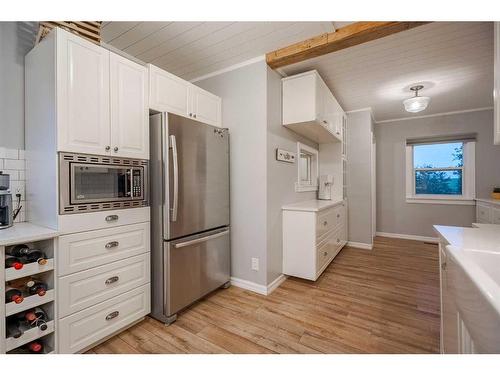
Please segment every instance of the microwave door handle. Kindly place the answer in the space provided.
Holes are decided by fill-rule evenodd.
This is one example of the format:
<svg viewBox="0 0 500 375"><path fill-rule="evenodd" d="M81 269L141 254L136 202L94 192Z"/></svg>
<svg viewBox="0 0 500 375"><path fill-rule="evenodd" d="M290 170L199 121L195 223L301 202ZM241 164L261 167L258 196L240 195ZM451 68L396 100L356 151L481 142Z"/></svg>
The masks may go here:
<svg viewBox="0 0 500 375"><path fill-rule="evenodd" d="M133 168L130 168L128 171L128 178L125 180L128 181L127 197L132 198L133 198Z"/></svg>
<svg viewBox="0 0 500 375"><path fill-rule="evenodd" d="M177 150L176 139L175 135L169 135L170 143L170 147L172 150L173 174L173 206L171 210L171 221L173 222L177 221L178 207L178 184L179 180L178 161L178 155Z"/></svg>

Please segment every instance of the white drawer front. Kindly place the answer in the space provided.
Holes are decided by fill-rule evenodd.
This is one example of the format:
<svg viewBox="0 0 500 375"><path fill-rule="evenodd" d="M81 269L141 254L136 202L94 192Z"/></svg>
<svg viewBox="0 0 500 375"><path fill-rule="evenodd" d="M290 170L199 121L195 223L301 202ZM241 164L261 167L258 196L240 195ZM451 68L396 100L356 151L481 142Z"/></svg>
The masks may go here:
<svg viewBox="0 0 500 375"><path fill-rule="evenodd" d="M58 274L61 276L103 265L143 253L150 251L150 222L142 223L100 230L67 235L59 237L58 248Z"/></svg>
<svg viewBox="0 0 500 375"><path fill-rule="evenodd" d="M494 208L491 209L492 213L492 223L495 224L500 224L500 209Z"/></svg>
<svg viewBox="0 0 500 375"><path fill-rule="evenodd" d="M476 208L477 214L477 221L480 223L490 223L492 222L491 213L491 209L489 206L485 206L480 204L477 204Z"/></svg>
<svg viewBox="0 0 500 375"><path fill-rule="evenodd" d="M325 263L329 262L337 255L341 248L345 243L342 238L346 227L342 225L336 229L332 230L322 242L318 244L317 249L317 272L325 265Z"/></svg>
<svg viewBox="0 0 500 375"><path fill-rule="evenodd" d="M63 317L101 302L105 301L120 294L149 282L150 280L150 254L147 253L106 265L59 278L58 287L58 294L59 316Z"/></svg>
<svg viewBox="0 0 500 375"><path fill-rule="evenodd" d="M345 218L345 208L341 205L336 206L320 212L317 217L316 230L316 238L320 239L333 229L339 225L342 224Z"/></svg>
<svg viewBox="0 0 500 375"><path fill-rule="evenodd" d="M60 320L58 326L59 348L59 353L75 353L93 344L150 313L150 283L129 291L116 297L67 317Z"/></svg>
<svg viewBox="0 0 500 375"><path fill-rule="evenodd" d="M102 211L76 214L59 215L59 230L61 234L77 233L87 231L109 228L125 225L133 224L150 221L150 211L149 207L142 207L138 208L130 208L126 209Z"/></svg>

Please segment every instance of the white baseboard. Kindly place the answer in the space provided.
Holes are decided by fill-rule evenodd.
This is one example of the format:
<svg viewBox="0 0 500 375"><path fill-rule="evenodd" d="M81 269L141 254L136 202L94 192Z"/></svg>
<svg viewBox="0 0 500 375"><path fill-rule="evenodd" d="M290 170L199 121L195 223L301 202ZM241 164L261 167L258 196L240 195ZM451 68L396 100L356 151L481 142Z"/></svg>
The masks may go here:
<svg viewBox="0 0 500 375"><path fill-rule="evenodd" d="M267 295L271 294L274 290L280 286L287 278L287 276L283 274L282 274L279 276L267 286Z"/></svg>
<svg viewBox="0 0 500 375"><path fill-rule="evenodd" d="M356 248L363 249L372 250L373 246L373 244L364 243L358 242L348 241L347 244L347 246Z"/></svg>
<svg viewBox="0 0 500 375"><path fill-rule="evenodd" d="M242 279L233 277L232 276L230 280L232 285L264 295L268 295L272 293L282 283L286 280L287 276L283 275L279 276L267 286Z"/></svg>
<svg viewBox="0 0 500 375"><path fill-rule="evenodd" d="M395 233L381 232L376 232L377 236L393 238L405 239L426 242L438 243L439 239L436 237L430 237L414 235L402 234Z"/></svg>

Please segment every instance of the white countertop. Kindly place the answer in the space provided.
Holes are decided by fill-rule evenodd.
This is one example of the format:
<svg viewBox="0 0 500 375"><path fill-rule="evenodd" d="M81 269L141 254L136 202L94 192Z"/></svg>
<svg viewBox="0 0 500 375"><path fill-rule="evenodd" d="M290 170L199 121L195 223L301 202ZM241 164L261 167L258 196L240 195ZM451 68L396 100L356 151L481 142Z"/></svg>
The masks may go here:
<svg viewBox="0 0 500 375"><path fill-rule="evenodd" d="M488 198L476 198L475 200L477 201L484 202L497 205L500 205L500 200L496 199Z"/></svg>
<svg viewBox="0 0 500 375"><path fill-rule="evenodd" d="M23 222L21 223L15 223L12 227L5 229L0 229L0 246L6 246L19 243L29 242L53 238L58 236L58 231L48 228L40 226L27 222Z"/></svg>
<svg viewBox="0 0 500 375"><path fill-rule="evenodd" d="M500 225L488 224L474 224L477 226L473 228L433 225L436 231L439 235L440 239L457 248L494 252L500 253Z"/></svg>
<svg viewBox="0 0 500 375"><path fill-rule="evenodd" d="M317 212L322 210L339 204L343 202L343 199L339 198L335 198L332 200L310 200L286 205L282 206L282 210L296 211L300 211Z"/></svg>

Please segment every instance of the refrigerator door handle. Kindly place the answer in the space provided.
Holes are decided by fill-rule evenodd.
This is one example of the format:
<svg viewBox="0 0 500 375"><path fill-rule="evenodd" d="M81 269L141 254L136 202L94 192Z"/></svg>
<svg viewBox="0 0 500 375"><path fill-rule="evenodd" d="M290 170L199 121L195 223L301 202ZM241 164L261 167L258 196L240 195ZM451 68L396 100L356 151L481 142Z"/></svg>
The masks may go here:
<svg viewBox="0 0 500 375"><path fill-rule="evenodd" d="M172 148L173 175L173 206L171 210L171 221L173 222L177 221L178 207L178 185L179 181L178 160L177 147L176 143L176 139L175 135L169 135L170 143L170 148Z"/></svg>
<svg viewBox="0 0 500 375"><path fill-rule="evenodd" d="M204 237L199 238L192 240L174 244L174 248L180 248L200 243L223 236L229 233L229 228L228 230Z"/></svg>

